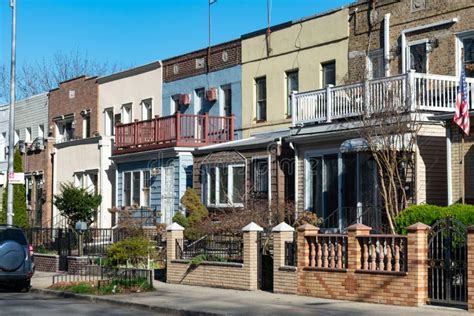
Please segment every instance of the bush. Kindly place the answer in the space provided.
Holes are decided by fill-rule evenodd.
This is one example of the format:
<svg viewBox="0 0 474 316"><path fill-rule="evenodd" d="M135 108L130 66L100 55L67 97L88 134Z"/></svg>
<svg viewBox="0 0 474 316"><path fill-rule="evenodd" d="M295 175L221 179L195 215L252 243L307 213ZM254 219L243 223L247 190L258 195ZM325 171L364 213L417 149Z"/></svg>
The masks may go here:
<svg viewBox="0 0 474 316"><path fill-rule="evenodd" d="M180 212L175 214L172 220L186 229L189 225L188 219L181 213Z"/></svg>
<svg viewBox="0 0 474 316"><path fill-rule="evenodd" d="M418 222L431 226L438 220L450 216L460 221L469 226L474 224L474 205L456 204L446 207L431 205L425 204L427 205L414 205L407 208L400 213L395 219L395 223L397 228L397 232L403 234L407 234L406 228Z"/></svg>
<svg viewBox="0 0 474 316"><path fill-rule="evenodd" d="M112 245L107 251L106 264L110 266L117 266L130 265L135 266L139 264L146 264L147 262L149 248L152 246L149 240L143 237L133 237L118 242Z"/></svg>
<svg viewBox="0 0 474 316"><path fill-rule="evenodd" d="M317 217L315 213L307 211L304 211L299 213L297 219L294 224L294 227L298 227L305 224L309 224L315 226L320 226L322 223L322 219Z"/></svg>
<svg viewBox="0 0 474 316"><path fill-rule="evenodd" d="M187 226L182 225L185 229L184 234L185 238L193 240L198 239L201 235L197 227L204 219L208 217L209 213L207 209L203 204L199 196L193 188L187 188L185 193L181 199L182 204L186 210L187 214ZM182 222L186 225L186 220ZM179 214L178 212L175 216ZM179 218L179 216L178 219L183 220Z"/></svg>

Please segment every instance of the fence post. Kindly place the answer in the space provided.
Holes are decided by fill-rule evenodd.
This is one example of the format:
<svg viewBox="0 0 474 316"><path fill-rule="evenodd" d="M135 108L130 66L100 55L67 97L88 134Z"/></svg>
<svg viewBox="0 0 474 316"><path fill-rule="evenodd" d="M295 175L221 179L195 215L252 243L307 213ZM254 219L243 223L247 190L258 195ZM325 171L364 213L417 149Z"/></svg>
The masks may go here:
<svg viewBox="0 0 474 316"><path fill-rule="evenodd" d="M327 107L326 118L326 122L329 123L332 121L332 103L331 88L334 86L330 84L326 86L326 103Z"/></svg>
<svg viewBox="0 0 474 316"><path fill-rule="evenodd" d="M253 222L252 222L246 226L242 229L243 233L243 263L248 272L249 280L249 290L258 290L258 270L259 254L258 233L263 231L263 228Z"/></svg>
<svg viewBox="0 0 474 316"><path fill-rule="evenodd" d="M297 114L297 108L296 95L296 91L291 91L291 95L290 99L291 103L291 113L292 123L292 127L295 127L298 119Z"/></svg>
<svg viewBox="0 0 474 316"><path fill-rule="evenodd" d="M416 110L416 97L415 78L415 71L414 69L410 69L407 75L408 91L408 104L407 109L412 111Z"/></svg>
<svg viewBox="0 0 474 316"><path fill-rule="evenodd" d="M181 114L178 110L175 115L175 133L176 133L175 137L177 146L179 146L178 143L180 139L181 129L180 125L181 123Z"/></svg>
<svg viewBox="0 0 474 316"><path fill-rule="evenodd" d="M286 266L285 262L286 256L286 242L294 242L294 228L284 222L283 222L276 226L272 229L273 237L274 249L273 272L273 289L274 293L282 293L286 292L285 287L291 286L293 284L287 284L288 280L284 278L280 277L280 267ZM296 295L296 288L294 293Z"/></svg>
<svg viewBox="0 0 474 316"><path fill-rule="evenodd" d="M298 233L297 234L297 262L298 274L300 275L299 271L303 271L303 268L309 266L309 262L310 252L309 244L306 237L316 237L319 231L319 228L309 224L305 224L297 228Z"/></svg>
<svg viewBox="0 0 474 316"><path fill-rule="evenodd" d="M204 115L203 120L203 140L202 140L205 145L208 141L208 139L209 129L208 131L209 125L209 116L207 111ZM199 142L200 140L201 139L196 140ZM200 136L198 135L197 135L198 137Z"/></svg>
<svg viewBox="0 0 474 316"><path fill-rule="evenodd" d="M428 297L428 235L430 228L430 226L419 222L408 227L407 226L408 236L408 246L407 250L408 260L408 272L411 276L413 278L411 282L415 288L416 295L412 298L415 306L420 306L426 304Z"/></svg>
<svg viewBox="0 0 474 316"><path fill-rule="evenodd" d="M474 312L474 226L470 226L467 230L468 231L467 242L467 294L468 312Z"/></svg>
<svg viewBox="0 0 474 316"><path fill-rule="evenodd" d="M361 268L361 263L360 259L362 250L357 239L357 236L365 236L369 235L372 228L368 226L361 224L353 224L347 228L348 232L348 241L347 250L348 255L347 262L347 269L353 271Z"/></svg>
<svg viewBox="0 0 474 316"><path fill-rule="evenodd" d="M175 259L176 259L176 240L179 239L183 239L184 232L184 228L178 224L176 223L172 223L171 225L167 226L166 230L167 232L167 261L170 262Z"/></svg>

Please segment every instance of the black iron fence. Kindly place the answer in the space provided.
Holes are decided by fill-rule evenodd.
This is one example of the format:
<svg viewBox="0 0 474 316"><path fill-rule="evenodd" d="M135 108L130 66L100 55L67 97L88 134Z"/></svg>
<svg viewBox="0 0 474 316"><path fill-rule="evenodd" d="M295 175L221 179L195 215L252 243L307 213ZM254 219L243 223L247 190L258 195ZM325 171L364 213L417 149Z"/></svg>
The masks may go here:
<svg viewBox="0 0 474 316"><path fill-rule="evenodd" d="M295 240L293 241L286 241L285 244L285 266L296 266L297 264L297 241Z"/></svg>
<svg viewBox="0 0 474 316"><path fill-rule="evenodd" d="M203 260L210 261L237 262L243 262L243 242L242 235L237 236L233 235L207 235L195 241L180 239L176 240L176 258L188 260L201 255Z"/></svg>
<svg viewBox="0 0 474 316"><path fill-rule="evenodd" d="M339 208L333 211L324 218L320 226L323 232L335 233L338 232L342 233L346 232L347 227L357 223L360 223L368 226L372 228L374 232L381 233L387 232L388 227L386 214L383 207L379 206L360 206L358 207L345 207Z"/></svg>
<svg viewBox="0 0 474 316"><path fill-rule="evenodd" d="M121 268L98 266L87 266L72 274L62 274L53 276L53 284L59 283L82 282L93 282L118 280L122 282L131 282L145 280L150 284L152 284L153 276L152 270L131 268Z"/></svg>

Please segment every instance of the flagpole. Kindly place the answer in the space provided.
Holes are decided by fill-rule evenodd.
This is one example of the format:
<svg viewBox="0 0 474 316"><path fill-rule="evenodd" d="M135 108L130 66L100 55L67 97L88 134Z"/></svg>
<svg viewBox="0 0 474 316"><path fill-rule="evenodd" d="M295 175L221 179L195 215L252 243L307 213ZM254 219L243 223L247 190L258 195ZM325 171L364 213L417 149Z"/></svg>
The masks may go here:
<svg viewBox="0 0 474 316"><path fill-rule="evenodd" d="M462 135L461 144L461 192L462 204L465 204L465 173L464 162L465 158L464 149L464 143L465 139L464 132L461 131L461 137Z"/></svg>

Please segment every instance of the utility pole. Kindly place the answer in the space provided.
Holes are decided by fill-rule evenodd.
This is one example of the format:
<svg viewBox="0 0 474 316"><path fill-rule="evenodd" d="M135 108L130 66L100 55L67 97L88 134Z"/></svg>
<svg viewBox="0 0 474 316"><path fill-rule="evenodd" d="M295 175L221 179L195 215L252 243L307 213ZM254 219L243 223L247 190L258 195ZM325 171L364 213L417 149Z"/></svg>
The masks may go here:
<svg viewBox="0 0 474 316"><path fill-rule="evenodd" d="M10 86L10 97L9 120L9 134L8 167L8 178L10 179L14 172L14 156L15 152L14 147L14 127L14 115L15 93L15 77L16 55L16 0L10 0L10 5L12 9L12 27L11 50L11 63ZM8 179L7 213L7 225L13 225L13 183L12 185Z"/></svg>

